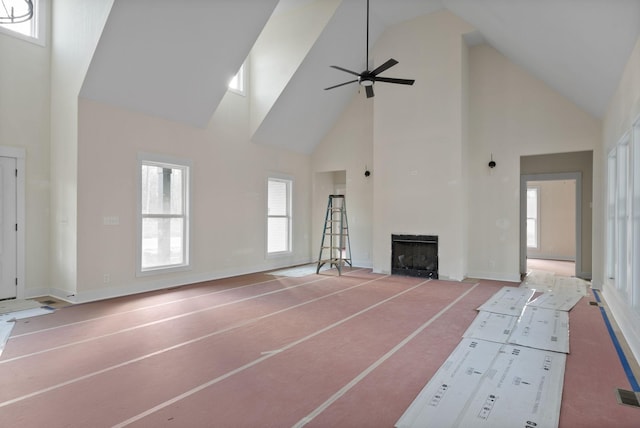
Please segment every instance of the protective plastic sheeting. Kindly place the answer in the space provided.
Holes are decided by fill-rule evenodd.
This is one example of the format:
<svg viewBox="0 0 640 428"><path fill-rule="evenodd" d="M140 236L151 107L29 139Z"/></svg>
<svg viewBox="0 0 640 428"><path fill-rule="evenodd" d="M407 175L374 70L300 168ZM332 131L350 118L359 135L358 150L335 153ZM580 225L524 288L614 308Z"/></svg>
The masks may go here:
<svg viewBox="0 0 640 428"><path fill-rule="evenodd" d="M558 292L550 292L544 293L532 301L527 304L527 306L566 311L570 311L579 301L584 296L578 293L560 291Z"/></svg>
<svg viewBox="0 0 640 428"><path fill-rule="evenodd" d="M462 336L468 338L480 339L500 343L507 343L510 336L518 320L518 317L509 315L480 311L472 323Z"/></svg>
<svg viewBox="0 0 640 428"><path fill-rule="evenodd" d="M564 353L569 353L569 317L568 312L534 307L530 306L526 306L508 340L509 343L543 350L547 350Z"/></svg>
<svg viewBox="0 0 640 428"><path fill-rule="evenodd" d="M457 427L461 428L472 427L524 427L547 428L558 426L566 356L565 354L473 339L465 337L395 425L399 428L417 427L426 428Z"/></svg>
<svg viewBox="0 0 640 428"><path fill-rule="evenodd" d="M536 291L521 287L504 287L478 308L477 310L514 316L519 316L521 313L524 307L530 300Z"/></svg>

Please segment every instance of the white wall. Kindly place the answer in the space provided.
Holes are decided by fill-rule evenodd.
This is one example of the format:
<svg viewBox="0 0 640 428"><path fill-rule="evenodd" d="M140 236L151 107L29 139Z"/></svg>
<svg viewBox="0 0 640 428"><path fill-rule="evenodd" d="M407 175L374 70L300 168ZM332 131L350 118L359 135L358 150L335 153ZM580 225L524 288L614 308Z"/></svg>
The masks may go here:
<svg viewBox="0 0 640 428"><path fill-rule="evenodd" d="M539 216L538 220L539 234L538 248L527 247L527 257L557 260L575 261L576 253L576 180L554 180L552 181L528 181L526 186L537 187L538 191Z"/></svg>
<svg viewBox="0 0 640 428"><path fill-rule="evenodd" d="M375 48L375 64L381 64L389 58L395 58L400 63L384 74L391 77L415 78L414 86L375 84L373 151L375 183L373 197L373 265L376 272L390 273L392 234L419 234L439 236L439 272L442 277L460 280L465 276L466 237L465 232L466 215L464 211L466 194L463 133L465 100L463 89L466 76L462 35L472 30L470 26L449 12L441 11L389 28L379 39Z"/></svg>
<svg viewBox="0 0 640 428"><path fill-rule="evenodd" d="M275 13L268 21L254 45L250 54L249 78L248 80L250 89L248 93L251 101L251 133L255 132L298 68L333 14L340 2L336 0L314 1L310 4L281 13Z"/></svg>
<svg viewBox="0 0 640 428"><path fill-rule="evenodd" d="M199 129L175 122L113 107L87 100L81 100L79 113L78 166L78 280L76 300L80 301L136 292L303 263L311 261L309 228L310 210L310 157L249 142L249 99L228 91L206 129ZM191 270L184 272L136 277L137 197L136 193L137 157L140 152L160 154L192 161ZM267 178L271 172L293 177L293 253L288 256L271 258L266 256L266 198ZM118 217L119 225L104 225L103 217Z"/></svg>
<svg viewBox="0 0 640 428"><path fill-rule="evenodd" d="M324 172L346 170L346 179L347 194L346 198L353 265L361 267L372 267L372 244L373 190L377 174L376 170L372 168L373 162L372 129L373 107L373 99L367 99L364 93L355 93L351 102L339 120L322 142L317 146L312 156L313 185L312 234L312 254L317 260L324 219L326 212L328 193L332 191L332 182ZM369 168L371 173L369 177L364 176L365 168Z"/></svg>
<svg viewBox="0 0 640 428"><path fill-rule="evenodd" d="M52 294L65 297L76 292L77 276L77 186L78 182L77 169L78 163L77 142L78 120L78 96L92 56L114 0L96 0L88 2L81 0L52 1L51 94L51 196L50 229L51 244L49 250L52 257L51 264L50 285Z"/></svg>
<svg viewBox="0 0 640 428"><path fill-rule="evenodd" d="M606 171L606 156L610 151L622 138L625 133L630 131L633 123L640 118L640 38L639 38L625 68L620 80L616 93L613 97L604 120L602 149L605 156L600 161L600 165L603 171ZM640 314L631 307L630 299L616 289L615 285L605 278L603 292L613 314L636 358L640 360ZM605 227L601 226L598 235L594 237L594 248L605 248ZM605 217L606 208L603 203L598 211L602 224ZM622 288L633 288L633 293L640 293L640 284L631 284L631 287ZM604 252L598 263L601 267L600 273L604 272ZM600 181L602 188L606 188L605 173ZM633 259L637 266L638 260L638 254L633 254ZM603 276L599 276L602 282Z"/></svg>
<svg viewBox="0 0 640 428"><path fill-rule="evenodd" d="M483 44L469 49L469 86L470 90L469 125L470 150L469 155L469 257L468 276L519 281L519 200L520 156L590 150L594 150L594 184L601 173L595 167L601 160L600 149L601 121L591 116L510 61L490 46ZM593 204L597 207L602 196L594 186ZM487 165L492 154L497 166L491 170ZM594 229L603 225L594 221Z"/></svg>
<svg viewBox="0 0 640 428"><path fill-rule="evenodd" d="M26 175L25 179L26 207L25 263L24 294L28 296L46 294L49 286L50 253L49 248L50 237L49 226L49 131L49 92L50 50L49 45L42 46L0 33L0 109L0 146L22 148L26 151L25 163Z"/></svg>

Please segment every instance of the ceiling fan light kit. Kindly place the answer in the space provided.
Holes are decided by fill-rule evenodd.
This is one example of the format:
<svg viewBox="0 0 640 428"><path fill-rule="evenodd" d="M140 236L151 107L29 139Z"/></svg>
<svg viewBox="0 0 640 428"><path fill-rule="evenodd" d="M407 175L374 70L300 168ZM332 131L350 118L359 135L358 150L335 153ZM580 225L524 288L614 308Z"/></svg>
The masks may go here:
<svg viewBox="0 0 640 428"><path fill-rule="evenodd" d="M367 0L366 16L367 20L366 37L366 54L365 58L367 66L367 69L359 73L351 70L334 65L329 66L331 67L350 74L357 76L357 79L352 80L329 87L325 88L325 90L329 90L349 84L357 82L361 86L365 87L366 97L370 98L374 96L373 85L377 82L391 83L395 84L412 85L416 81L412 79L404 79L383 77L377 76L398 63L395 59L391 58L371 72L368 68L369 54L369 0Z"/></svg>

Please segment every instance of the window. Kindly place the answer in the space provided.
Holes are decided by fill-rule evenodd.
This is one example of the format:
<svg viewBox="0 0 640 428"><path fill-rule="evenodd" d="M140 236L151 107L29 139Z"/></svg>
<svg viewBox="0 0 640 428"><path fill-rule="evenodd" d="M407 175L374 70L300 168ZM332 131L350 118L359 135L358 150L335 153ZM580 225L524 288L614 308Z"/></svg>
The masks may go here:
<svg viewBox="0 0 640 428"><path fill-rule="evenodd" d="M268 178L268 193L267 198L268 202L267 213L267 253L271 254L291 251L291 193L292 181L288 179L272 178Z"/></svg>
<svg viewBox="0 0 640 428"><path fill-rule="evenodd" d="M631 150L631 158L630 162L631 176L631 194L630 198L632 202L631 211L631 237L632 241L629 259L631 266L631 279L633 299L633 305L636 311L640 313L640 117L636 122L633 129L633 144Z"/></svg>
<svg viewBox="0 0 640 428"><path fill-rule="evenodd" d="M632 132L626 134L609 153L607 177L607 201L606 258L607 277L618 292L619 297L623 298L635 311L640 312L640 289L637 284L638 274L638 257L637 252L640 242L640 233L638 217L638 210L640 206L637 199L640 192L637 178L640 162L638 150L637 131L635 127Z"/></svg>
<svg viewBox="0 0 640 428"><path fill-rule="evenodd" d="M140 159L140 177L139 184L140 188L139 243L139 273L185 267L189 264L188 240L189 222L189 177L190 167L183 162L165 161L153 156L147 155Z"/></svg>
<svg viewBox="0 0 640 428"><path fill-rule="evenodd" d="M237 73L231 80L228 86L231 91L237 93L241 95L245 95L245 65L243 64L240 69Z"/></svg>
<svg viewBox="0 0 640 428"><path fill-rule="evenodd" d="M628 224L629 220L628 213L628 177L629 171L628 164L629 140L627 136L622 142L617 145L616 156L616 175L615 224L616 258L614 278L616 286L623 294L627 299L628 278L627 274L628 264Z"/></svg>
<svg viewBox="0 0 640 428"><path fill-rule="evenodd" d="M34 41L40 44L44 44L44 41L45 5L46 0L0 0L0 32L29 41Z"/></svg>
<svg viewBox="0 0 640 428"><path fill-rule="evenodd" d="M526 227L527 233L527 247L534 248L538 248L539 244L539 229L538 225L539 211L539 187L527 187L527 223Z"/></svg>
<svg viewBox="0 0 640 428"><path fill-rule="evenodd" d="M615 219L616 213L616 152L614 148L609 156L607 165L608 169L607 174L607 206L606 245L606 277L610 279L615 279L616 249L616 241L615 237L616 223Z"/></svg>

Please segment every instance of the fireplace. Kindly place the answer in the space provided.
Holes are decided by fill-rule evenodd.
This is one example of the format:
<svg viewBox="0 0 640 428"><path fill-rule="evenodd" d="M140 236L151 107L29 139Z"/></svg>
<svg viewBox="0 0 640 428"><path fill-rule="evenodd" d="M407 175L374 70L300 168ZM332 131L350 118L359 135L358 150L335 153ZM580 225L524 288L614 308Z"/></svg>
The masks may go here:
<svg viewBox="0 0 640 428"><path fill-rule="evenodd" d="M438 236L426 235L392 235L392 257L391 270L392 274L397 274L409 276L425 277L438 279Z"/></svg>

